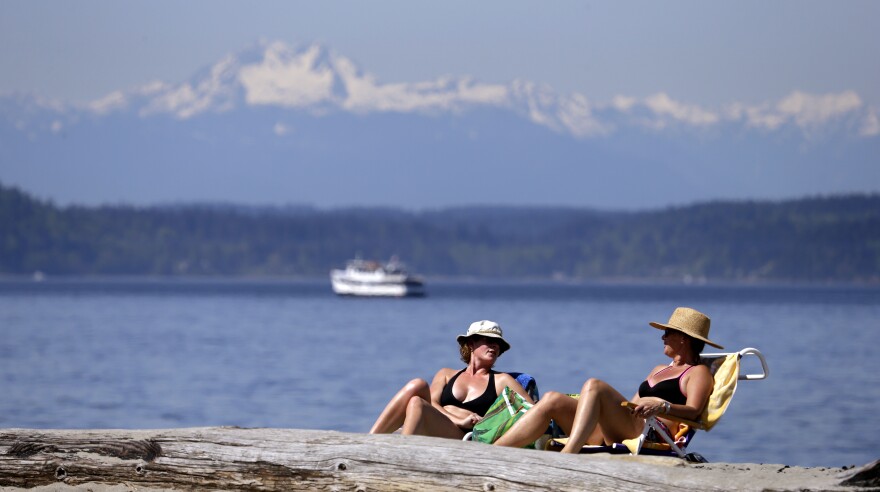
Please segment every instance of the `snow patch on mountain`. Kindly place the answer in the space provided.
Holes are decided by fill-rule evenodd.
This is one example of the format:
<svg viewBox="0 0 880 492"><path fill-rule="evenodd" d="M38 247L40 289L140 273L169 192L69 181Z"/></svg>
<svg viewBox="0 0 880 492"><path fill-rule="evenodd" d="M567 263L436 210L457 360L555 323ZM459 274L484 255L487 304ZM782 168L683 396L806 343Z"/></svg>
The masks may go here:
<svg viewBox="0 0 880 492"><path fill-rule="evenodd" d="M874 137L880 135L880 120L878 120L877 112L874 108L870 108L863 120L858 134L863 137Z"/></svg>
<svg viewBox="0 0 880 492"><path fill-rule="evenodd" d="M875 111L867 106L854 91L845 91L840 93L818 95L794 91L776 103L766 103L758 105L747 105L735 103L728 106L726 113L729 119L743 121L747 127L773 131L787 124L793 124L808 134L820 131L823 126L850 116L856 116L860 123L859 135L866 137L875 136L879 133L873 126L871 116Z"/></svg>
<svg viewBox="0 0 880 492"><path fill-rule="evenodd" d="M290 48L282 43L273 43L266 48L265 55L261 63L243 66L239 74L239 80L244 89L246 103L252 105L276 105L288 108L302 108L324 102L338 103L339 99L333 92L336 75L333 63L322 63L322 48L315 44L301 53L296 53Z"/></svg>
<svg viewBox="0 0 880 492"><path fill-rule="evenodd" d="M194 84L190 83L185 83L175 88L171 88L154 97L139 113L143 116L160 113L170 113L181 119L186 119L207 111L220 113L234 109L237 105L237 97L239 89L237 78L241 68L238 59L233 55L228 55L212 67L207 76L203 77Z"/></svg>
<svg viewBox="0 0 880 492"><path fill-rule="evenodd" d="M91 111L99 115L103 115L115 111L124 109L128 107L129 99L123 91L115 91L100 99L87 103L86 107Z"/></svg>
<svg viewBox="0 0 880 492"><path fill-rule="evenodd" d="M716 113L702 108L696 105L692 105L680 102L673 99L668 95L664 93L658 93L645 99L644 104L656 115L659 124L665 125L668 119L679 121L694 126L705 126L717 124L720 118Z"/></svg>

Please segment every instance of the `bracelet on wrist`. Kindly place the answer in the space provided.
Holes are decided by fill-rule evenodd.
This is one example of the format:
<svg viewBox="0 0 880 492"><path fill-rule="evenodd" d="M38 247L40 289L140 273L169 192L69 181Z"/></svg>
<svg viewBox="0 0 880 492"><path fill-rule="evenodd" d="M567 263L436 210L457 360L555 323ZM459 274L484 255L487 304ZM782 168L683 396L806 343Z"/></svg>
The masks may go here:
<svg viewBox="0 0 880 492"><path fill-rule="evenodd" d="M671 403L667 401L664 401L663 405L664 407L664 414L669 414L671 407Z"/></svg>

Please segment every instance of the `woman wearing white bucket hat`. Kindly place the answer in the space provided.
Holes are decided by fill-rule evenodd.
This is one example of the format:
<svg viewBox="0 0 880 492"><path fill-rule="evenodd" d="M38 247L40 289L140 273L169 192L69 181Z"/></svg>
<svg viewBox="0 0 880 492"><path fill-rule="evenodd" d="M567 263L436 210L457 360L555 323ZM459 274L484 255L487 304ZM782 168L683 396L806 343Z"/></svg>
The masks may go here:
<svg viewBox="0 0 880 492"><path fill-rule="evenodd" d="M533 402L520 384L509 374L492 371L493 367L499 356L511 347L503 337L501 327L493 321L483 320L471 324L466 334L457 336L461 358L468 366L460 370L445 368L438 370L430 386L424 379L414 379L401 388L389 402L372 427L370 433L390 433L400 429L402 434L412 434L461 439L483 416L504 388L508 387L522 396L528 401Z"/></svg>
<svg viewBox="0 0 880 492"><path fill-rule="evenodd" d="M707 367L699 363L699 356L705 344L724 348L708 339L710 320L705 314L690 308L678 307L666 323L650 322L651 327L663 330L664 354L672 359L671 364L655 366L630 401L637 405L633 411L619 404L627 399L609 384L597 379L590 379L585 382L578 400L557 392L549 392L503 436L494 443L497 445L522 446L542 436L552 418L570 437L562 452L578 453L584 444L610 444L639 436L643 428L644 419L655 415L663 421L662 416L668 414L692 420L699 419L712 391L713 378Z"/></svg>

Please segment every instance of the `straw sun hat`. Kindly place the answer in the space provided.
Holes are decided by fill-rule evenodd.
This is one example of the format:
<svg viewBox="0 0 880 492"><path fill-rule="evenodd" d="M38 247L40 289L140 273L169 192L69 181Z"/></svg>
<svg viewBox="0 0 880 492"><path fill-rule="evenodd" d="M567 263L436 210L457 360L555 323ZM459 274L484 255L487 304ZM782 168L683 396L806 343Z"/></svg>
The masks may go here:
<svg viewBox="0 0 880 492"><path fill-rule="evenodd" d="M502 330L499 324L493 321L485 320L472 323L469 327L466 334L460 335L457 338L458 343L461 344L467 339L474 336L480 336L497 339L501 353L502 353L510 349L510 344L502 337Z"/></svg>
<svg viewBox="0 0 880 492"><path fill-rule="evenodd" d="M723 349L723 347L713 342L708 338L711 322L709 317L702 313L691 308L685 307L677 307L666 324L655 322L649 322L651 326L661 330L670 329L679 331L689 336L702 341L716 348Z"/></svg>

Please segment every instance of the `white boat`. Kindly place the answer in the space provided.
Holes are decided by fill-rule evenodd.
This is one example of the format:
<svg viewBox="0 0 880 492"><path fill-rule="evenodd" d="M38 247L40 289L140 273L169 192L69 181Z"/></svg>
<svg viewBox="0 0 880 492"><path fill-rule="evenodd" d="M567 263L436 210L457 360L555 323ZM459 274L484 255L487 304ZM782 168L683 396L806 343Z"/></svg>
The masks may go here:
<svg viewBox="0 0 880 492"><path fill-rule="evenodd" d="M404 297L411 296L425 296L424 283L422 279L407 272L403 264L393 258L387 263L357 259L348 261L345 269L335 269L331 271L331 280L333 291L338 295L364 296Z"/></svg>

